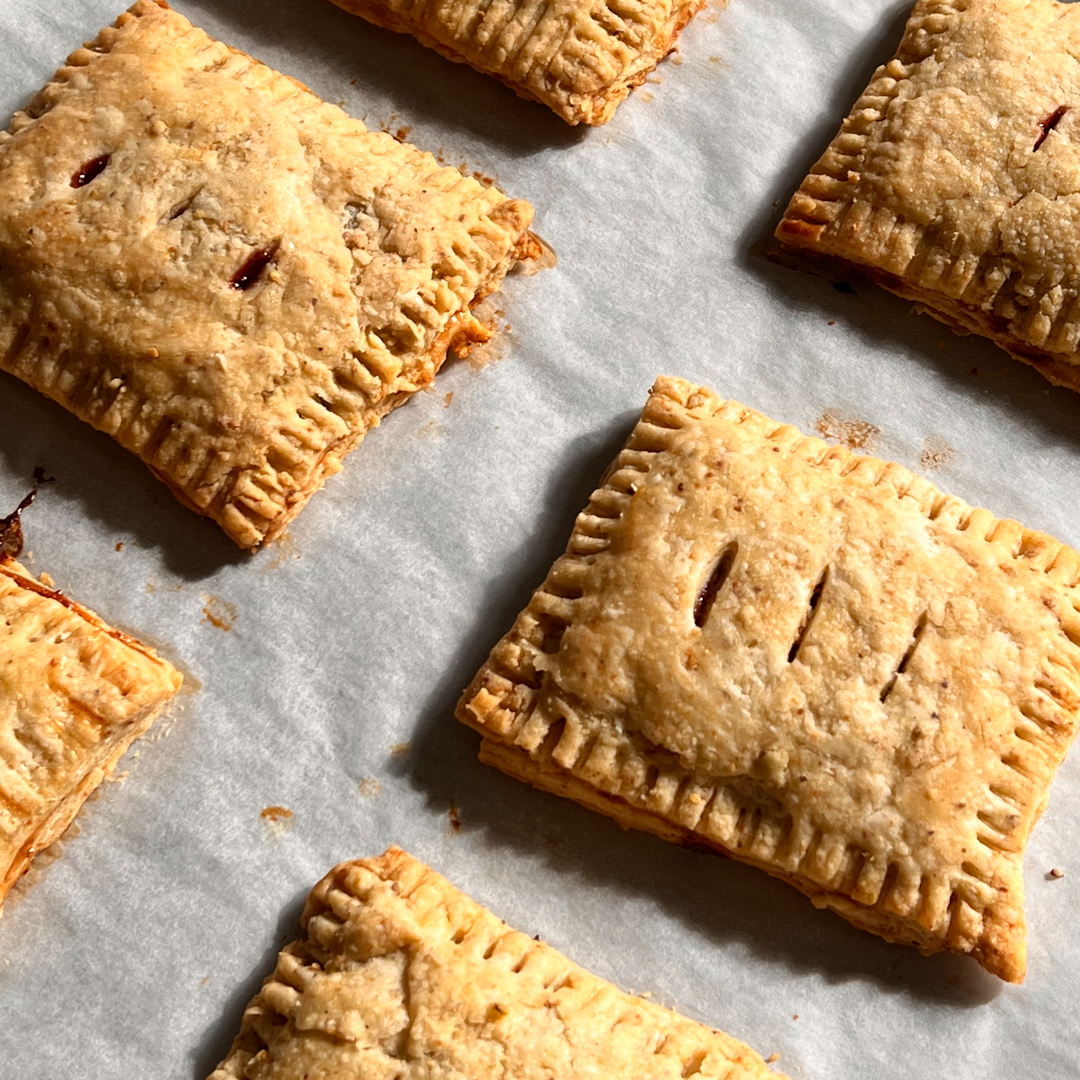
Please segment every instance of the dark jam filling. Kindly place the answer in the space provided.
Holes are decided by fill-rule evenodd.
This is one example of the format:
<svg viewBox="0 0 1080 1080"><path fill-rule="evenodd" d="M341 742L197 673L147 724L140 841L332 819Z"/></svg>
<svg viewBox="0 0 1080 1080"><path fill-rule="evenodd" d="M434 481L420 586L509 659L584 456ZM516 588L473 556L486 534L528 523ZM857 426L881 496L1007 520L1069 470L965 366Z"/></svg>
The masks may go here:
<svg viewBox="0 0 1080 1080"><path fill-rule="evenodd" d="M1061 120L1069 110L1069 107L1064 105L1058 107L1055 111L1039 122L1040 134L1033 148L1033 152L1037 152L1043 144L1049 135L1057 126Z"/></svg>
<svg viewBox="0 0 1080 1080"><path fill-rule="evenodd" d="M80 188L86 186L99 176L107 167L110 162L111 155L104 154L85 163L72 177L70 183L73 188Z"/></svg>
<svg viewBox="0 0 1080 1080"><path fill-rule="evenodd" d="M252 287L259 279L267 267L273 260L279 248L279 243L275 242L252 253L231 279L231 286L237 290L244 291Z"/></svg>

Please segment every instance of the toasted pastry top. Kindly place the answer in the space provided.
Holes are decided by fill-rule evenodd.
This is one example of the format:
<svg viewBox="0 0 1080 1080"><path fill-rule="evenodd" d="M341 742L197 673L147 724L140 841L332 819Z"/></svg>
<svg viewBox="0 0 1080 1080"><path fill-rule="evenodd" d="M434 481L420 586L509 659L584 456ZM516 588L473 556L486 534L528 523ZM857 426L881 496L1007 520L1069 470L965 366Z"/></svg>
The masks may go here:
<svg viewBox="0 0 1080 1080"><path fill-rule="evenodd" d="M852 454L680 380L660 379L630 440L576 525L567 550L465 695L458 714L492 740L533 755L535 770L555 769L780 874L863 925L921 946L974 953L992 972L1017 981L1023 974L1022 850L1076 727L1080 693L1080 557L1059 542L964 504L899 466Z"/></svg>
<svg viewBox="0 0 1080 1080"><path fill-rule="evenodd" d="M744 1080L776 1077L753 1050L730 1037L627 993L576 966L553 947L514 930L402 850L392 847L381 857L340 864L313 889L301 920L306 936L281 952L276 969L246 1010L240 1036L211 1080L297 1080L318 1075L323 1080L456 1080L463 1077L539 1080L554 1076L570 1080L672 1080L688 1076Z"/></svg>
<svg viewBox="0 0 1080 1080"><path fill-rule="evenodd" d="M432 380L450 345L477 332L468 308L496 285L526 246L531 208L380 132L373 132L293 81L210 37L161 3L143 0L72 57L0 138L0 364L135 451L187 504L216 519L240 546L252 547L277 534L384 412Z"/></svg>

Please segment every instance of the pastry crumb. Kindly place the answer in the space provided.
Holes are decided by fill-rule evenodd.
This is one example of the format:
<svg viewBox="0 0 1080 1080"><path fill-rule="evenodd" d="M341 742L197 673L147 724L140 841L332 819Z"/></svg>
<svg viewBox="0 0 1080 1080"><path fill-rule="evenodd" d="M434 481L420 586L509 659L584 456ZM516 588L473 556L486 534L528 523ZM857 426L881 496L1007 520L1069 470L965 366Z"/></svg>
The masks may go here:
<svg viewBox="0 0 1080 1080"><path fill-rule="evenodd" d="M390 748L390 753L392 757L399 757L408 752L411 748L412 742L411 740L392 744Z"/></svg>
<svg viewBox="0 0 1080 1080"><path fill-rule="evenodd" d="M358 788L361 795L367 798L377 798L382 792L382 783L373 777L366 777L359 783Z"/></svg>
<svg viewBox="0 0 1080 1080"><path fill-rule="evenodd" d="M46 572L42 572L39 576L39 582L47 588L54 589L56 584L52 576Z"/></svg>
<svg viewBox="0 0 1080 1080"><path fill-rule="evenodd" d="M766 1064L774 1064L782 1058L779 1052L774 1052L765 1058Z"/></svg>
<svg viewBox="0 0 1080 1080"><path fill-rule="evenodd" d="M451 802L448 813L449 820L451 828L455 833L461 831L461 823L459 811L455 803Z"/></svg>
<svg viewBox="0 0 1080 1080"><path fill-rule="evenodd" d="M1054 867L1048 872L1047 877L1051 879L1062 879L1065 875L1065 871L1059 867Z"/></svg>
<svg viewBox="0 0 1080 1080"><path fill-rule="evenodd" d="M449 408L454 396L454 392L450 391L444 396L443 403L443 408Z"/></svg>

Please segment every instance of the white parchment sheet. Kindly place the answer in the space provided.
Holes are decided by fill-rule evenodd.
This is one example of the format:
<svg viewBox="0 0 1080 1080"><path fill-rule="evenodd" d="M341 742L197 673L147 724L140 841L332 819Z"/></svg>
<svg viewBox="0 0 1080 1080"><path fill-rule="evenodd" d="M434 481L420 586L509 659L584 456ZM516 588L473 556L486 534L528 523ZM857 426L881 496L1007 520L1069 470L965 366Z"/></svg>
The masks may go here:
<svg viewBox="0 0 1080 1080"><path fill-rule="evenodd" d="M738 0L696 18L678 52L601 130L573 129L490 80L317 0L175 0L175 7L215 35L290 74L375 127L408 127L410 140L536 204L536 230L558 253L557 268L506 281L502 341L486 368L459 362L370 436L277 544L253 557L239 553L218 529L182 508L134 457L13 379L0 376L0 507L14 507L39 464L54 478L25 517L31 567L110 620L156 644L187 671L190 692L120 766L128 774L87 806L60 859L34 870L0 921L0 1080L202 1080L227 1051L247 1001L294 930L304 895L333 863L400 844L517 927L551 942L588 969L743 1038L796 1079L1067 1077L1078 1071L1080 755L1065 763L1025 861L1031 957L1025 986L1008 988L959 957L927 958L854 929L761 872L619 829L602 817L511 780L475 761L479 738L451 717L459 694L563 547L574 517L627 433L657 373L681 374L809 431L857 422L874 427L869 449L927 474L947 490L1079 546L1080 396L1055 388L981 339L961 339L861 280L850 294L760 256L790 195L873 72L899 41L908 5L894 0ZM0 0L0 113L23 105L72 49L118 15L122 0ZM261 814L269 806L293 813L276 824Z"/></svg>

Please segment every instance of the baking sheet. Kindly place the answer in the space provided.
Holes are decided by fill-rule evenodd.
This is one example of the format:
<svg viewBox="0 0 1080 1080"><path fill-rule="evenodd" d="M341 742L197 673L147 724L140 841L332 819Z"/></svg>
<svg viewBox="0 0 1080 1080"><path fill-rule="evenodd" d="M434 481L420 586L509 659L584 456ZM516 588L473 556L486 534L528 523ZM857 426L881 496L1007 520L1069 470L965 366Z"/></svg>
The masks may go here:
<svg viewBox="0 0 1080 1080"><path fill-rule="evenodd" d="M58 861L41 860L0 919L0 1078L204 1078L227 1051L245 1005L294 929L305 893L334 862L401 844L521 930L540 934L590 970L745 1039L794 1078L1074 1076L1080 936L1072 918L1080 877L1080 756L1065 763L1025 861L1031 957L1026 985L1008 988L960 957L925 958L856 930L759 871L621 831L602 817L514 782L476 762L478 738L451 718L456 698L563 547L572 522L662 371L698 381L802 428L860 440L965 498L1080 546L1080 514L1075 507L1080 402L982 340L957 338L900 301L856 280L853 294L771 263L761 254L787 199L901 32L908 5L889 0L738 0L696 18L679 49L604 129L573 129L486 78L319 1L176 0L175 7L215 35L296 77L375 127L408 128L410 140L536 204L536 229L558 253L557 268L508 280L499 300L504 333L483 367L460 361L370 437L274 547L249 558L214 527L181 508L137 460L10 377L0 379L0 506L15 505L39 464L54 478L25 519L32 568L111 621L156 643L188 673L189 691L82 814ZM119 14L115 0L1 0L0 113L23 105L67 53Z"/></svg>

